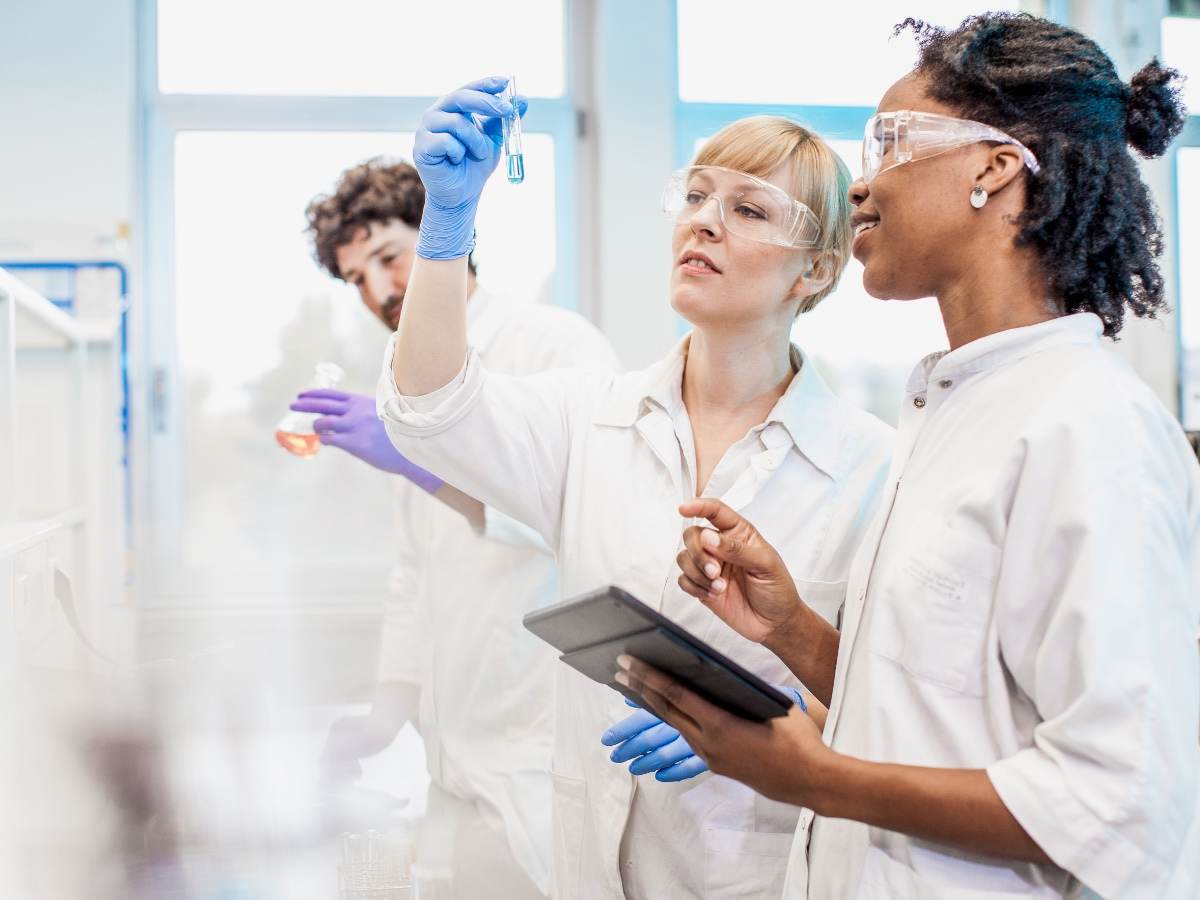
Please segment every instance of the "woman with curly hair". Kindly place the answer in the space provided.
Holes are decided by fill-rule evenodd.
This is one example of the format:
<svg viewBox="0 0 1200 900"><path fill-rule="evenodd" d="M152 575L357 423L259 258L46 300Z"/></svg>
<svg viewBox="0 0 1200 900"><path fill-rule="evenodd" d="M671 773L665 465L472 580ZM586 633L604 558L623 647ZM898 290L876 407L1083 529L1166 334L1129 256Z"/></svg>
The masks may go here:
<svg viewBox="0 0 1200 900"><path fill-rule="evenodd" d="M686 531L680 585L739 632L771 649L824 703L763 725L736 719L636 660L623 659L618 677L679 731L708 766L773 798L805 807L792 849L787 896L822 898L1077 897L1087 889L1106 897L1194 897L1200 871L1197 789L1200 782L1200 474L1177 422L1102 339L1118 335L1127 314L1153 316L1165 307L1157 258L1162 240L1155 210L1128 146L1146 158L1162 155L1184 122L1174 73L1151 61L1126 85L1096 43L1066 27L1024 15L983 14L945 31L908 20L922 50L915 70L888 89L866 131L863 177L852 185L854 253L865 265L865 288L880 300L937 297L951 349L919 362L907 385L887 500L853 562L840 633L813 616L779 556L749 521L716 501L700 500L681 509L714 525Z"/></svg>

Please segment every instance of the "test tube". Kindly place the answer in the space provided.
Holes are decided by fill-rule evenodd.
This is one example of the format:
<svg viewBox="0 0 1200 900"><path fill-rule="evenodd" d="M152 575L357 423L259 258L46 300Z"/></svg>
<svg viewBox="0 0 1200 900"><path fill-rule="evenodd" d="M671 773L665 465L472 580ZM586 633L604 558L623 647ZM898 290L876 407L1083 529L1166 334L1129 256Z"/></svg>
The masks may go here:
<svg viewBox="0 0 1200 900"><path fill-rule="evenodd" d="M516 93L515 76L510 76L508 83L500 96L514 105L512 115L502 118L502 132L508 181L513 184L520 184L524 178L524 165L520 116L516 108L515 99Z"/></svg>

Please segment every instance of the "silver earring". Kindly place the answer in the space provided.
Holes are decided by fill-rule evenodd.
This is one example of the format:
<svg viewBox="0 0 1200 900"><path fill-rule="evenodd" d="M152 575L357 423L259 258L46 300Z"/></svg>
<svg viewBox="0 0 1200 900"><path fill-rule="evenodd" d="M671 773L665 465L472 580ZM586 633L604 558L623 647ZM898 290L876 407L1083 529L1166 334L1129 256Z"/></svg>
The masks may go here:
<svg viewBox="0 0 1200 900"><path fill-rule="evenodd" d="M976 185L972 190L970 196L970 203L973 208L978 209L982 208L988 202L988 192L980 185Z"/></svg>

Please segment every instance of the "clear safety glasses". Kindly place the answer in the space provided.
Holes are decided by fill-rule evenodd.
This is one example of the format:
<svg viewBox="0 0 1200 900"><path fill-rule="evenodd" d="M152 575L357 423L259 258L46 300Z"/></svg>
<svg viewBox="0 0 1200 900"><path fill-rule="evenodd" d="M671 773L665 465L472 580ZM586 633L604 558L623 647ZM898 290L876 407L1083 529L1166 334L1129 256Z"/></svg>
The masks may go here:
<svg viewBox="0 0 1200 900"><path fill-rule="evenodd" d="M715 200L723 224L729 232L758 242L791 248L809 248L817 245L821 231L818 219L807 206L793 199L786 191L757 177L730 169L713 166L691 166L679 170L672 175L664 192L662 206L664 213L677 222L687 222L711 200Z"/></svg>
<svg viewBox="0 0 1200 900"><path fill-rule="evenodd" d="M866 123L862 153L862 177L868 183L884 171L912 161L929 158L959 147L982 141L1009 144L1020 150L1026 166L1036 175L1041 166L1032 152L1020 142L1005 133L982 123L935 114L905 110L875 114Z"/></svg>

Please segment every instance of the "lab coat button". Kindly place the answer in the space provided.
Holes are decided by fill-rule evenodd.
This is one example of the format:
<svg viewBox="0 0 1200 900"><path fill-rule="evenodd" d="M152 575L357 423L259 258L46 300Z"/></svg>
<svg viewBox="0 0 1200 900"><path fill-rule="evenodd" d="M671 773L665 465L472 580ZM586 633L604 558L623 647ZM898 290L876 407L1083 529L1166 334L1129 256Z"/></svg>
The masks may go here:
<svg viewBox="0 0 1200 900"><path fill-rule="evenodd" d="M953 381L949 379L944 379L939 382L939 387L943 389L948 389L953 386Z"/></svg>
<svg viewBox="0 0 1200 900"><path fill-rule="evenodd" d="M924 396L918 396L914 398L913 403L914 407L920 409L924 407L926 402Z"/></svg>

